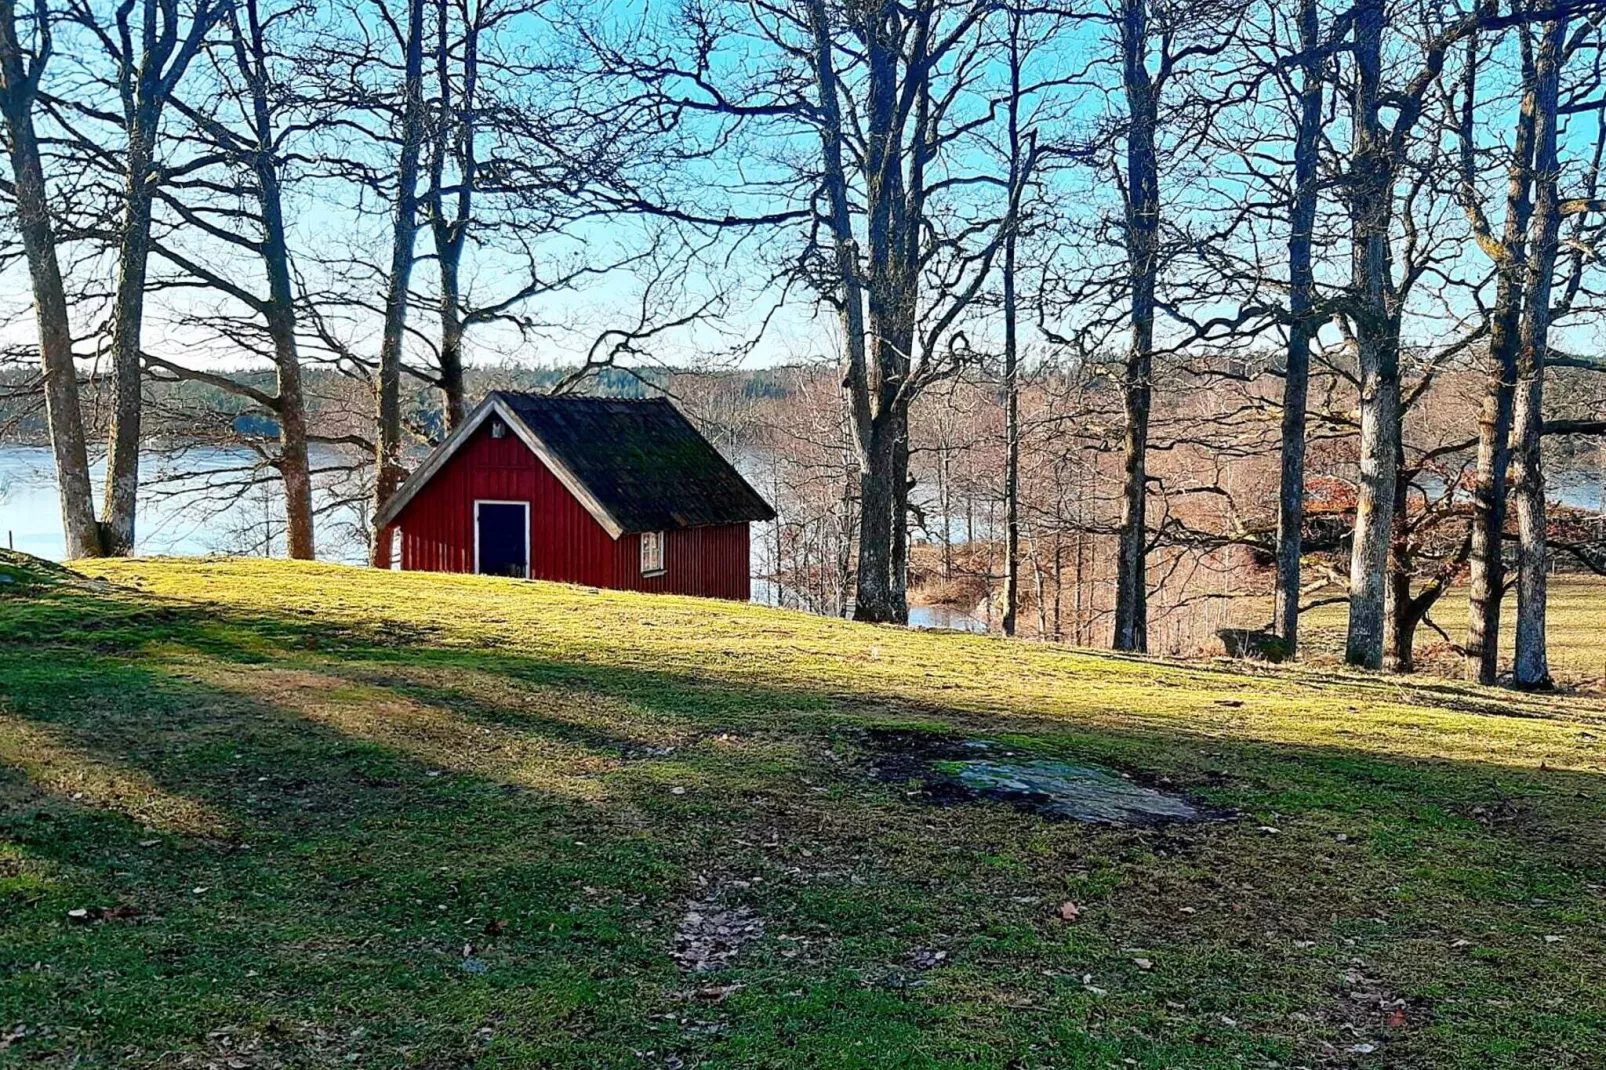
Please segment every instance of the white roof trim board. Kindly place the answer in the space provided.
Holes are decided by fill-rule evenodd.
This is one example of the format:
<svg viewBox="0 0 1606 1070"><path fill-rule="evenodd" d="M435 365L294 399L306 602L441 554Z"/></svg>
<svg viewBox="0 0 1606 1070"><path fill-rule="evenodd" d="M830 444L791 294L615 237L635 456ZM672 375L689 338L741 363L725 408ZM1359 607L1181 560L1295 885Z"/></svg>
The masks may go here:
<svg viewBox="0 0 1606 1070"><path fill-rule="evenodd" d="M393 523L403 509L491 415L500 417L541 462L584 507L612 538L618 539L626 529L548 448L514 411L493 394L480 403L416 471L407 478L381 510L375 524L381 528Z"/></svg>

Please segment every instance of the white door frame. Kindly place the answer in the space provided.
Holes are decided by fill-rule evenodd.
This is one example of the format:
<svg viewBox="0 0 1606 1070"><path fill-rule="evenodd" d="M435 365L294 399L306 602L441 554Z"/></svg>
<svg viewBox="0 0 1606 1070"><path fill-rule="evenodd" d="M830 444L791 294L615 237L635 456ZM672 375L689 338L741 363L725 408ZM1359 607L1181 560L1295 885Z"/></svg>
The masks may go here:
<svg viewBox="0 0 1606 1070"><path fill-rule="evenodd" d="M519 506L524 509L524 541L525 549L524 578L529 579L531 565L530 556L530 505L528 501L484 499L474 499L473 506L474 549L474 574L481 574L480 553L480 506L487 504L496 505Z"/></svg>

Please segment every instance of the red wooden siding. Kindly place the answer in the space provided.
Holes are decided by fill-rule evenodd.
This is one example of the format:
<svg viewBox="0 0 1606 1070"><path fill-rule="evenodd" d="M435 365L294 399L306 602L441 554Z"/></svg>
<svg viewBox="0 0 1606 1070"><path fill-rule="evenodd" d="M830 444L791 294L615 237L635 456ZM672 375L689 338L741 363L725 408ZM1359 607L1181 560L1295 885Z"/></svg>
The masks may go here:
<svg viewBox="0 0 1606 1070"><path fill-rule="evenodd" d="M530 503L530 577L618 589L706 596L746 601L750 598L749 525L745 523L672 530L666 534L664 573L652 576L640 575L640 535L628 533L615 540L514 434L493 439L488 424L480 428L403 509L396 522L401 531L401 568L409 570L471 573L474 568L474 501L483 499Z"/></svg>

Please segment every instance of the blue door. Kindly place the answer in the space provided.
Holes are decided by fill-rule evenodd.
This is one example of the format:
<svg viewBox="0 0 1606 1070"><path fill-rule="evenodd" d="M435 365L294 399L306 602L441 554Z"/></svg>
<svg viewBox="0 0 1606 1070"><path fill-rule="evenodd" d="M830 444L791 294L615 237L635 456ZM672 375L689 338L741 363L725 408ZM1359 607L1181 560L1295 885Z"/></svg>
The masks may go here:
<svg viewBox="0 0 1606 1070"><path fill-rule="evenodd" d="M477 532L477 570L480 574L524 578L528 577L528 504L480 502L475 505Z"/></svg>

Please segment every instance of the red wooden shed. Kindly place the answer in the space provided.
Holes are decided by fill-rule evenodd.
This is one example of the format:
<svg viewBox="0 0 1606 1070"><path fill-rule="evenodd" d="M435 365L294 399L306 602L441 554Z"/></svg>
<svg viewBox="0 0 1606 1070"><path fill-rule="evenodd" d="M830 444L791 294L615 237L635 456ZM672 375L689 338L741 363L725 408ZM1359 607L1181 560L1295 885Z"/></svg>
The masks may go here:
<svg viewBox="0 0 1606 1070"><path fill-rule="evenodd" d="M669 401L559 396L493 391L400 487L378 518L386 537L399 527L402 569L518 576L612 588L747 600L750 596L749 525L776 515L764 500Z"/></svg>

